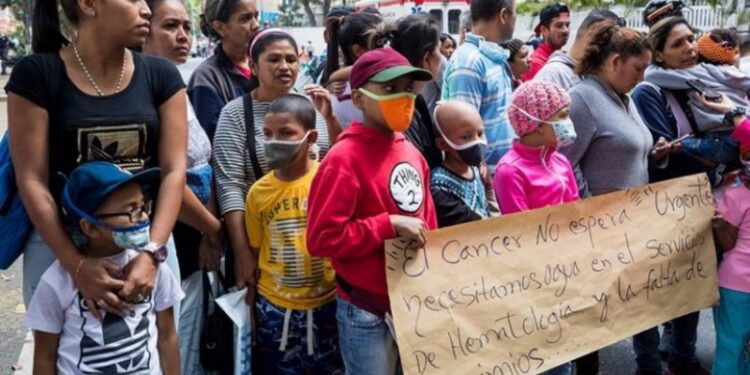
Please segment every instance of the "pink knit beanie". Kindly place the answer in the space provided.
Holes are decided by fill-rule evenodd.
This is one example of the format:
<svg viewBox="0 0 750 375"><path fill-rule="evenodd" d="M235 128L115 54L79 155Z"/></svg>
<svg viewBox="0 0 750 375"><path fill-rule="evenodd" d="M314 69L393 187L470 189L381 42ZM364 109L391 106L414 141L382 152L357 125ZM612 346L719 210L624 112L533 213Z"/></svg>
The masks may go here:
<svg viewBox="0 0 750 375"><path fill-rule="evenodd" d="M524 83L515 90L508 111L509 119L514 130L519 137L523 136L535 130L540 126L539 122L531 117L541 120L546 121L561 109L570 105L570 97L566 91L555 83L543 81L533 80Z"/></svg>

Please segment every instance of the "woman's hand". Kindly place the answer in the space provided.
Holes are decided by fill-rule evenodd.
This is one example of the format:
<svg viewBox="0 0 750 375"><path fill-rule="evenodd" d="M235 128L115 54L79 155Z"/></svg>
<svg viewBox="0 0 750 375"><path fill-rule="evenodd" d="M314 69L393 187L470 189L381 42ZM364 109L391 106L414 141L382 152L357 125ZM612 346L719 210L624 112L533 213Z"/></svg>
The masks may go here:
<svg viewBox="0 0 750 375"><path fill-rule="evenodd" d="M308 85L304 87L306 93L311 99L317 111L322 115L324 119L329 119L334 116L331 101L331 95L329 91L322 87L318 85Z"/></svg>
<svg viewBox="0 0 750 375"><path fill-rule="evenodd" d="M131 306L118 296L117 292L125 286L125 282L120 279L124 276L121 268L112 262L106 260L95 258L85 258L81 262L76 272L73 276L77 287L84 299L90 311L99 321L103 318L100 310L104 310L110 313L117 314L121 314L125 311L129 311Z"/></svg>
<svg viewBox="0 0 750 375"><path fill-rule="evenodd" d="M152 255L145 252L142 252L135 258L128 263L124 270L125 274L125 282L123 287L118 294L123 299L133 302L140 302L153 291L156 281L158 267Z"/></svg>
<svg viewBox="0 0 750 375"><path fill-rule="evenodd" d="M222 236L215 236L204 234L198 249L199 261L199 268L211 271L219 271L224 242Z"/></svg>
<svg viewBox="0 0 750 375"><path fill-rule="evenodd" d="M718 102L711 102L706 99L704 94L700 94L699 98L702 104L706 107L716 112L721 113L726 113L730 111L736 104L724 94L720 93L721 97L721 101L717 103Z"/></svg>
<svg viewBox="0 0 750 375"><path fill-rule="evenodd" d="M668 156L671 153L677 152L681 149L681 145L679 142L675 143L668 143L664 137L660 137L657 142L652 148L650 153L651 157L658 161L662 160Z"/></svg>

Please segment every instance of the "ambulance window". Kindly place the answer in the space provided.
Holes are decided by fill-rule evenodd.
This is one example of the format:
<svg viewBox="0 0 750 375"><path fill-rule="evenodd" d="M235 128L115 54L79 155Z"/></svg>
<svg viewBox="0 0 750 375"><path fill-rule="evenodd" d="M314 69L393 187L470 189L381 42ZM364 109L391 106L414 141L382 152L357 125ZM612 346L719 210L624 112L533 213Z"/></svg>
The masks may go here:
<svg viewBox="0 0 750 375"><path fill-rule="evenodd" d="M443 11L439 9L433 9L429 11L429 14L437 21L440 26L441 30L443 27Z"/></svg>
<svg viewBox="0 0 750 375"><path fill-rule="evenodd" d="M459 34L459 33L461 10L453 9L454 10L449 10L448 15L448 32L451 34Z"/></svg>

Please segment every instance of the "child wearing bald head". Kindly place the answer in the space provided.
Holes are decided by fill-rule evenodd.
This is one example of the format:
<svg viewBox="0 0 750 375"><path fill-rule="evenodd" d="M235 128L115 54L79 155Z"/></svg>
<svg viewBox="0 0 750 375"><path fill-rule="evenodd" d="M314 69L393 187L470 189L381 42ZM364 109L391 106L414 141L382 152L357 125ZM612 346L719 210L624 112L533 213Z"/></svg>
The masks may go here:
<svg viewBox="0 0 750 375"><path fill-rule="evenodd" d="M491 193L491 185L485 182L480 171L483 160L483 155L487 144L484 136L482 119L475 107L460 101L438 102L434 115L434 121L439 134L435 141L438 148L444 152L444 163L431 171L431 192L435 203L439 227L444 227L487 218L491 215L487 198L487 188Z"/></svg>

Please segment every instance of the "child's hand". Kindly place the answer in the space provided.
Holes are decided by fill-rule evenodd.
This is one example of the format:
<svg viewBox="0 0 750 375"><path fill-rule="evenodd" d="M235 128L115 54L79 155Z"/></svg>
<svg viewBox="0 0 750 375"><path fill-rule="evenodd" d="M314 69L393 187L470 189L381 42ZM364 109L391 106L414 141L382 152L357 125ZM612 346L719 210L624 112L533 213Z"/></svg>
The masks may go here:
<svg viewBox="0 0 750 375"><path fill-rule="evenodd" d="M413 241L412 245L415 248L420 248L424 246L426 242L426 226L423 220L421 219L408 216L398 215L391 215L389 216L392 226L399 237L402 237Z"/></svg>
<svg viewBox="0 0 750 375"><path fill-rule="evenodd" d="M257 250L248 250L247 252L243 252L241 256L235 255L235 265L236 285L239 290L247 288L246 303L250 306L254 306L255 294L257 287L258 274L257 263Z"/></svg>
<svg viewBox="0 0 750 375"><path fill-rule="evenodd" d="M726 221L720 213L715 212L711 222L714 235L717 244L718 244L722 251L728 251L734 248L738 234L738 228Z"/></svg>

